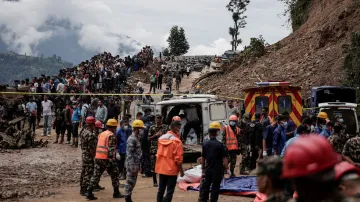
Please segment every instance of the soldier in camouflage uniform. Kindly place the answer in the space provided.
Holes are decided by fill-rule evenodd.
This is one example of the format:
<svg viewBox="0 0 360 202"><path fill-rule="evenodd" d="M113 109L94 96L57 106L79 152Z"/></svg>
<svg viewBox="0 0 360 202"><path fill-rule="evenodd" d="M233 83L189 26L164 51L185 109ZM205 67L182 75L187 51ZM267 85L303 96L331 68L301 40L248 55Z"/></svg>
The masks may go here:
<svg viewBox="0 0 360 202"><path fill-rule="evenodd" d="M141 161L142 152L141 148L140 139L145 127L143 121L139 120L135 120L132 125L133 129L133 131L132 135L128 138L127 142L126 155L125 165L127 170L127 179L125 187L125 198L126 202L132 202L131 195L132 197L132 192L136 184L138 172L140 171Z"/></svg>
<svg viewBox="0 0 360 202"><path fill-rule="evenodd" d="M124 198L124 195L121 194L119 190L119 172L115 160L115 155L114 157L116 144L115 131L118 124L116 119L109 119L106 123L108 130L102 133L98 137L98 141L96 151L94 172L87 190L86 198L90 200L94 200L98 199L93 195L93 190L99 182L101 176L105 170L110 175L112 183L114 189L113 198Z"/></svg>
<svg viewBox="0 0 360 202"><path fill-rule="evenodd" d="M349 139L345 144L343 149L342 154L346 158L352 161L356 164L359 165L360 163L360 138L359 136L355 136L355 137Z"/></svg>
<svg viewBox="0 0 360 202"><path fill-rule="evenodd" d="M330 136L328 138L329 143L331 144L337 153L341 154L343 150L345 144L347 140L346 135L343 130L342 126L338 123L336 123L334 127L334 134L333 134Z"/></svg>
<svg viewBox="0 0 360 202"><path fill-rule="evenodd" d="M241 162L240 169L240 173L241 175L248 174L247 171L250 171L249 167L250 163L250 133L251 133L250 129L251 117L252 116L250 113L246 113L243 115L243 119L242 119L239 124L240 132L240 139L239 143L240 143L239 147L242 159Z"/></svg>
<svg viewBox="0 0 360 202"><path fill-rule="evenodd" d="M95 131L95 121L96 121L94 117L91 116L86 118L86 120L87 128L83 130L81 134L80 135L81 139L82 159L82 171L80 181L80 194L85 197L87 189L89 185L90 180L93 173L94 167L94 160L97 142L97 135Z"/></svg>
<svg viewBox="0 0 360 202"><path fill-rule="evenodd" d="M161 114L157 114L156 116L155 125L150 126L149 131L149 136L148 138L150 142L150 154L151 166L151 170L153 174L153 185L154 187L158 187L157 178L157 176L155 172L156 156L158 145L158 138L162 135L167 133L169 127L167 125L163 124L162 123L162 116Z"/></svg>

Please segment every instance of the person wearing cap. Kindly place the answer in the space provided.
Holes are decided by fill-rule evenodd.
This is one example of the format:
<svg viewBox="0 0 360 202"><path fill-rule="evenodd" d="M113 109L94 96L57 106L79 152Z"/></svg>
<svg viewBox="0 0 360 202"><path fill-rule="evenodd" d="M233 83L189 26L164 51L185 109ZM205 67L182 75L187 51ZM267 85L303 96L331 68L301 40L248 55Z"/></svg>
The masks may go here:
<svg viewBox="0 0 360 202"><path fill-rule="evenodd" d="M338 183L336 180L334 167L340 162L341 158L339 154L337 154L328 142L326 138L318 135L310 135L308 136L303 136L297 139L287 150L283 159L283 166L281 178L290 180L298 195L298 199L291 199L287 202L300 202L304 201L309 202L317 202L321 201L332 202L336 202L355 201L344 197L338 188Z"/></svg>
<svg viewBox="0 0 360 202"><path fill-rule="evenodd" d="M294 137L290 139L286 142L284 147L282 151L280 156L283 157L284 157L286 151L289 146L301 136L306 135L310 134L309 133L307 126L301 124L300 126L299 124L299 126L296 131L297 131Z"/></svg>
<svg viewBox="0 0 360 202"><path fill-rule="evenodd" d="M82 130L81 134L80 135L81 139L82 161L82 171L80 179L80 195L85 196L86 194L87 188L94 170L94 160L96 149L98 138L97 139L97 134L95 129L95 125L96 119L92 116L90 116L86 118L85 122L87 126L86 129Z"/></svg>
<svg viewBox="0 0 360 202"><path fill-rule="evenodd" d="M217 202L219 197L220 189L220 184L223 177L224 169L229 170L228 158L227 157L226 149L223 144L219 142L216 138L219 134L221 127L220 122L212 122L209 127L208 132L209 132L210 140L203 144L202 149L202 157L201 161L202 169L202 174L203 182L200 189L200 198L199 202L208 202L210 188L211 186L211 193L210 202Z"/></svg>
<svg viewBox="0 0 360 202"><path fill-rule="evenodd" d="M121 194L119 190L119 172L115 160L115 155L116 143L115 132L118 125L117 120L113 119L109 119L106 124L107 126L107 130L99 134L98 139L95 156L95 163L94 172L87 190L86 198L90 200L94 200L98 199L93 195L93 189L97 186L104 171L106 170L111 177L112 185L114 189L113 198L124 198L124 195Z"/></svg>
<svg viewBox="0 0 360 202"><path fill-rule="evenodd" d="M166 134L168 129L168 126L162 123L162 116L161 114L157 114L155 118L155 124L149 127L149 135L148 139L150 142L150 153L151 169L153 176L153 185L154 187L158 187L157 178L157 176L155 172L156 156L157 151L158 147L158 138L164 134Z"/></svg>
<svg viewBox="0 0 360 202"><path fill-rule="evenodd" d="M142 153L140 139L144 132L144 130L145 126L143 121L139 120L135 120L132 124L133 132L127 140L125 165L127 172L127 179L125 187L125 198L126 202L132 202L132 193L134 188L136 184L138 172L141 170L140 163L141 165L141 159Z"/></svg>
<svg viewBox="0 0 360 202"><path fill-rule="evenodd" d="M326 123L327 121L325 120L328 120L328 116L326 112L320 112L319 114L318 112L316 124L314 131L314 133L319 134L326 128Z"/></svg>
<svg viewBox="0 0 360 202"><path fill-rule="evenodd" d="M230 163L230 167L231 177L235 177L234 171L236 163L237 155L240 154L239 145L240 132L240 128L237 126L238 118L237 116L233 115L232 114L229 118L229 125L226 126L223 131L222 138L222 142L223 144L227 149L228 158Z"/></svg>
<svg viewBox="0 0 360 202"><path fill-rule="evenodd" d="M198 85L197 84L196 89L194 93L195 94L203 94L203 90L202 92L200 85Z"/></svg>
<svg viewBox="0 0 360 202"><path fill-rule="evenodd" d="M183 157L183 147L182 143L180 139L180 134L179 134L181 126L180 120L177 119L171 122L170 128L171 130L159 137L158 144L158 148L156 158L155 172L159 175L159 186L157 196L157 202L171 202L175 190L177 179L178 173L182 177L184 176L184 172L182 167ZM165 197L164 196L165 190L167 190Z"/></svg>
<svg viewBox="0 0 360 202"><path fill-rule="evenodd" d="M258 161L257 169L252 171L251 175L257 175L257 184L259 192L267 195L267 198L265 202L286 202L289 198L283 193L284 187L284 182L281 178L282 170L282 158L273 156L271 157L265 158Z"/></svg>
<svg viewBox="0 0 360 202"><path fill-rule="evenodd" d="M336 180L340 181L339 182L339 187L338 185L339 190L345 195L343 196L357 198L355 199L360 200L360 169L358 168L354 165L348 162L344 161L335 166Z"/></svg>

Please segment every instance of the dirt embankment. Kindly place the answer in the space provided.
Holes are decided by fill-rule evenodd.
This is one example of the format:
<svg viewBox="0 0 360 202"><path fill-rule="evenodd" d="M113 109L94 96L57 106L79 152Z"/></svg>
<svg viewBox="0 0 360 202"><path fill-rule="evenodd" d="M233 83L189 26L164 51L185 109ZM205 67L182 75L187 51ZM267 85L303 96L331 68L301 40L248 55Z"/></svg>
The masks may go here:
<svg viewBox="0 0 360 202"><path fill-rule="evenodd" d="M351 33L360 31L360 7L355 4L353 0L319 0L313 2L309 13L309 17L307 21L302 27L279 42L278 50L274 44L266 48L266 54L259 58L254 58L242 63L236 62L236 58L232 63L224 67L226 73L211 76L201 82L201 86L206 90L214 90L219 94L224 95L241 96L241 89L254 85L255 82L264 81L289 81L294 85L302 86L306 94L312 86L327 85L340 85L344 77L343 64L344 58L351 41Z"/></svg>

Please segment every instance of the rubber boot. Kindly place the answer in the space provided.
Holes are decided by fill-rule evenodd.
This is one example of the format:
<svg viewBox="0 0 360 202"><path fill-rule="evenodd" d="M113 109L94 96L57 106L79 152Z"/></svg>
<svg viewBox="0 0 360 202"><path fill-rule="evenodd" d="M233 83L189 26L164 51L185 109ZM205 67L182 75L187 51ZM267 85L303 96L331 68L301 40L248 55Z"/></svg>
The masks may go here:
<svg viewBox="0 0 360 202"><path fill-rule="evenodd" d="M116 187L114 187L113 199L114 198L124 198L125 196L120 193L119 188L117 185Z"/></svg>
<svg viewBox="0 0 360 202"><path fill-rule="evenodd" d="M64 140L64 134L61 134L61 136L59 144L63 144Z"/></svg>
<svg viewBox="0 0 360 202"><path fill-rule="evenodd" d="M131 196L131 195L125 197L125 202L133 202Z"/></svg>
<svg viewBox="0 0 360 202"><path fill-rule="evenodd" d="M56 138L56 139L54 143L52 144L57 144L58 143L59 135L57 133Z"/></svg>
<svg viewBox="0 0 360 202"><path fill-rule="evenodd" d="M86 196L87 199L90 200L98 200L96 199L98 198L93 195L92 190L88 190Z"/></svg>
<svg viewBox="0 0 360 202"><path fill-rule="evenodd" d="M157 181L157 177L156 173L153 173L153 187L158 187Z"/></svg>

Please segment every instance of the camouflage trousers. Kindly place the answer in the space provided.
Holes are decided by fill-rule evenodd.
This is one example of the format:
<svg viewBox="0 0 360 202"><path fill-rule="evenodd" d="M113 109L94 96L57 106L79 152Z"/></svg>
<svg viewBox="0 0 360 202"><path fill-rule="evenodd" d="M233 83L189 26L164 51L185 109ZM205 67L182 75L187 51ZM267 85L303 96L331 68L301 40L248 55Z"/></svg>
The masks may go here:
<svg viewBox="0 0 360 202"><path fill-rule="evenodd" d="M234 174L234 170L236 165L237 155L237 150L231 150L229 151L228 152L228 157L230 165L230 170L231 174Z"/></svg>
<svg viewBox="0 0 360 202"><path fill-rule="evenodd" d="M246 171L250 171L249 167L250 163L250 157L248 151L246 149L242 149L241 151L241 155L242 159L240 166L240 174L242 174L246 172Z"/></svg>
<svg viewBox="0 0 360 202"><path fill-rule="evenodd" d="M82 170L80 180L80 192L86 192L90 182L91 178L93 174L94 168L94 161L88 162L84 162L83 160Z"/></svg>
<svg viewBox="0 0 360 202"><path fill-rule="evenodd" d="M155 173L153 172L155 172L156 158L156 154L150 154L151 169L151 172Z"/></svg>
<svg viewBox="0 0 360 202"><path fill-rule="evenodd" d="M109 160L95 159L95 164L93 176L91 178L90 183L88 187L88 191L90 190L92 191L95 186L99 183L101 176L104 172L106 170L109 175L110 175L113 187L118 187L119 185L119 181L118 176L119 178L119 173L115 160Z"/></svg>
<svg viewBox="0 0 360 202"><path fill-rule="evenodd" d="M125 189L125 195L127 196L131 196L133 190L136 184L137 180L137 175L135 176L133 176L131 170L128 169L127 171L127 175Z"/></svg>

